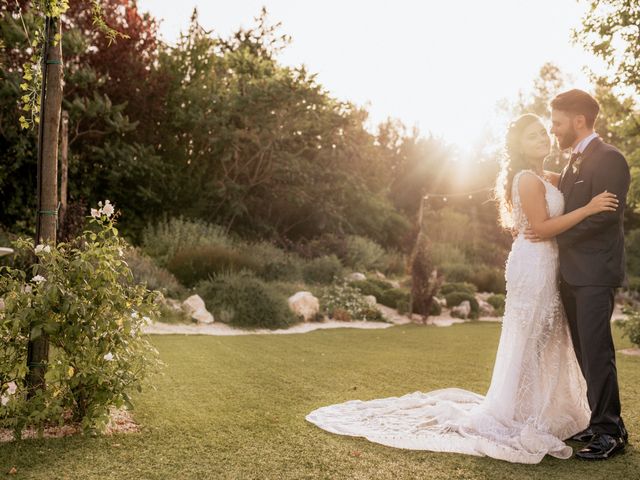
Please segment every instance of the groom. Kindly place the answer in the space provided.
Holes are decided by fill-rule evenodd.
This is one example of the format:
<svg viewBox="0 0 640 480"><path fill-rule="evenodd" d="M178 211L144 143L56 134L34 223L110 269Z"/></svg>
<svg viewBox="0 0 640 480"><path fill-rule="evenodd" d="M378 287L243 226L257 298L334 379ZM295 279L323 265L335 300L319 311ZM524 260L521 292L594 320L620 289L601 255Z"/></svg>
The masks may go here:
<svg viewBox="0 0 640 480"><path fill-rule="evenodd" d="M588 402L592 413L589 427L570 439L588 444L576 453L577 457L587 460L607 459L624 449L627 442L627 433L622 419L614 348L611 331L611 317L614 307L615 289L623 284L625 276L623 221L625 202L630 182L629 167L623 155L614 147L605 143L594 131L594 124L600 109L597 101L586 92L575 89L560 94L552 100L552 132L557 138L561 149L571 148L571 159L561 174L560 187L565 199L565 214L585 205L595 196L605 191L615 193L620 201L617 211L603 212L587 218L557 237L560 267L560 292L567 316L574 349L587 385ZM527 237L535 240L535 234L528 232Z"/></svg>

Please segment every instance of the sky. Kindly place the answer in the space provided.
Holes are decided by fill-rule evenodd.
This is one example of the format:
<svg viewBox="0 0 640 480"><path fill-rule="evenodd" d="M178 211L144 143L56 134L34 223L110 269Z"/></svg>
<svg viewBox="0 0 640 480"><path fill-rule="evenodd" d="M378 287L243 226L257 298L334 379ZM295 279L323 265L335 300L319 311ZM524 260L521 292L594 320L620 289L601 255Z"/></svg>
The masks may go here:
<svg viewBox="0 0 640 480"><path fill-rule="evenodd" d="M499 132L505 120L498 115L496 106L499 101L516 99L519 91L530 92L540 68L545 62L553 62L569 75L572 87L591 89L583 66L596 66L596 61L580 47L571 43L571 29L578 27L587 3L574 0L393 0L326 0L313 2L305 0L179 0L138 0L139 7L161 20L160 35L167 43L175 43L181 30L185 30L194 7L198 8L200 23L205 28L226 36L241 26L251 26L262 6L266 7L272 23L282 22L282 32L292 36L292 43L279 57L283 64L294 66L304 64L333 96L367 107L370 114L369 129L390 117L398 119L410 127L417 126L423 134L432 133L464 150L479 142L488 129Z"/></svg>

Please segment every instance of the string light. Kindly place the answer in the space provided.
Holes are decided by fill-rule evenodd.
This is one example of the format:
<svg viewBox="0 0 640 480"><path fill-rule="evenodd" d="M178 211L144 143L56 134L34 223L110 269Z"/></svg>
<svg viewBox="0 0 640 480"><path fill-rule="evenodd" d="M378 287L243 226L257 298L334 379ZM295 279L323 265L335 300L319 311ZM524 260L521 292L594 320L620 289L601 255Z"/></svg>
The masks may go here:
<svg viewBox="0 0 640 480"><path fill-rule="evenodd" d="M447 201L447 198L467 196L468 199L472 199L474 195L485 192L492 191L494 187L485 187L485 188L474 190L475 191L456 193L445 193L441 194L437 193L429 193L424 195L423 198L427 200L433 197L436 198L443 198L443 201Z"/></svg>

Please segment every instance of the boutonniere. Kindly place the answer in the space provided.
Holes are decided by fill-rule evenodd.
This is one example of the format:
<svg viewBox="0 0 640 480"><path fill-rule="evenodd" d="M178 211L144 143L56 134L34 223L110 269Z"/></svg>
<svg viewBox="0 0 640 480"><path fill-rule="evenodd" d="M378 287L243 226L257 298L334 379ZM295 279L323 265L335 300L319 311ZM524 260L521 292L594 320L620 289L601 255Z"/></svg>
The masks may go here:
<svg viewBox="0 0 640 480"><path fill-rule="evenodd" d="M583 156L580 154L579 153L576 159L572 164L572 170L574 174L578 174L579 172L580 166L583 160Z"/></svg>

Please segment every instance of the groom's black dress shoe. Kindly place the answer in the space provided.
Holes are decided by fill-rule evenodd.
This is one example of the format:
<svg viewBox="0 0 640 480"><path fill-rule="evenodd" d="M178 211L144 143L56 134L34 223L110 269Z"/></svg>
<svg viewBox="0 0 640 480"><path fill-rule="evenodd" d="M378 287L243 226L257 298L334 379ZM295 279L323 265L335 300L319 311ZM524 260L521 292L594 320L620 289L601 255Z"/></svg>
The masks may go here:
<svg viewBox="0 0 640 480"><path fill-rule="evenodd" d="M595 433L590 426L584 430L574 435L567 440L573 441L587 443L594 439Z"/></svg>
<svg viewBox="0 0 640 480"><path fill-rule="evenodd" d="M576 453L576 457L585 460L604 460L610 458L614 455L623 451L625 447L625 439L621 436L614 436L606 434L595 434L594 438L587 446Z"/></svg>

